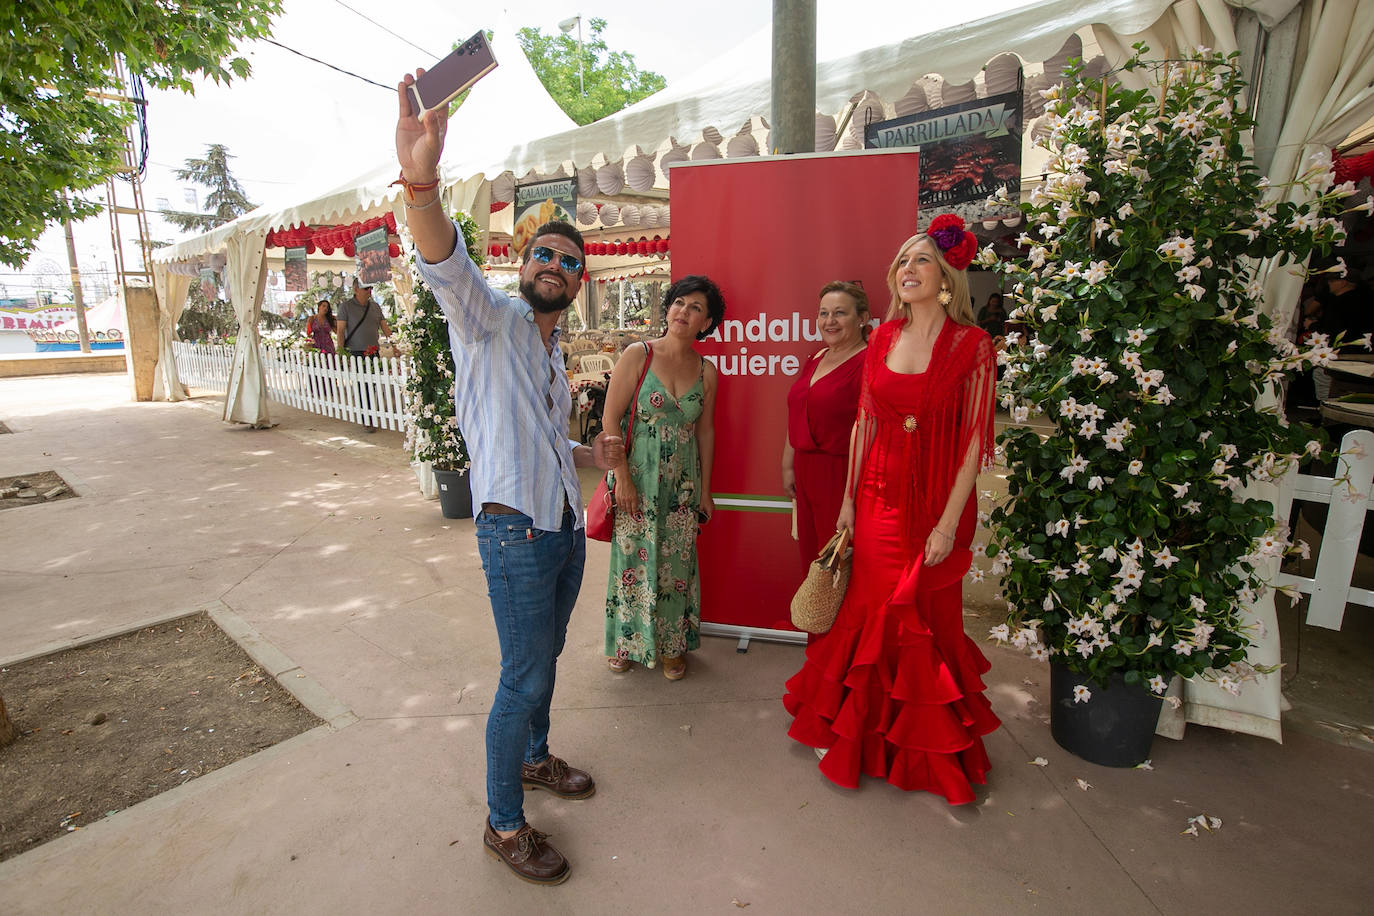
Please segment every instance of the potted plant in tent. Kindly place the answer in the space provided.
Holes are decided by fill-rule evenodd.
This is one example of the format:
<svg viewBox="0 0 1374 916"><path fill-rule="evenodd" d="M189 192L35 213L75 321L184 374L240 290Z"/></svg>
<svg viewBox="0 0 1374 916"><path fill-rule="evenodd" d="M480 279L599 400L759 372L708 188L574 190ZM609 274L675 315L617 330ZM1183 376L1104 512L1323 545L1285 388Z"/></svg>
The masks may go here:
<svg viewBox="0 0 1374 916"><path fill-rule="evenodd" d="M1007 265L985 250L983 263L1006 271L1016 307L1008 316L1026 329L1008 337L1001 397L1014 423L998 437L1008 471L1008 498L991 513L990 572L1001 576L1009 616L990 635L1051 662L1052 732L1059 743L1091 762L1132 766L1147 757L1162 697L1172 676L1205 678L1234 693L1262 671L1246 658L1257 629L1246 608L1269 587L1257 568L1268 558L1296 549L1276 525L1273 504L1247 496L1246 484L1272 480L1320 446L1306 429L1287 423L1273 404L1272 386L1287 373L1332 358L1331 342L1318 339L1300 352L1260 309L1259 258L1287 258L1289 270L1344 239L1339 221L1328 215L1353 188L1333 188L1328 164L1316 164L1301 180L1313 186L1314 203L1290 203L1285 189L1269 188L1251 162L1236 59L1201 50L1184 61L1146 64L1141 44L1124 69L1146 78L1147 89L1129 90L1110 80L1081 80L1081 67L1069 67L1064 89L1049 89L1048 176L1021 206L1030 226L1018 241L1029 254ZM1042 411L1054 428L1046 438L1022 423Z"/></svg>
<svg viewBox="0 0 1374 916"><path fill-rule="evenodd" d="M399 323L398 334L403 347L408 354L409 372L405 388L406 433L405 446L420 466L418 470L423 488L425 467L431 468L444 518L467 518L473 515L468 475L470 458L455 415L453 394L454 376L447 321L433 293L422 281L412 262L414 313ZM461 212L455 216L470 257L480 266L486 260L479 246L480 231L471 216Z"/></svg>

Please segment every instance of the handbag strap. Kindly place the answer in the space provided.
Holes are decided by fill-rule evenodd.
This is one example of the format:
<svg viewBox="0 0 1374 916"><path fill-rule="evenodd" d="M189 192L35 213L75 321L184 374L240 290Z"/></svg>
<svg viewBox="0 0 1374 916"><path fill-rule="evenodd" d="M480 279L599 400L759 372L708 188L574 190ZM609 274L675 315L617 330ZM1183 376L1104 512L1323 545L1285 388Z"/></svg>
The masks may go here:
<svg viewBox="0 0 1374 916"><path fill-rule="evenodd" d="M642 342L646 352L645 360L632 398L629 406L630 414L627 425L625 448L628 459L633 437L633 429L639 393L653 358L653 349L646 340Z"/></svg>

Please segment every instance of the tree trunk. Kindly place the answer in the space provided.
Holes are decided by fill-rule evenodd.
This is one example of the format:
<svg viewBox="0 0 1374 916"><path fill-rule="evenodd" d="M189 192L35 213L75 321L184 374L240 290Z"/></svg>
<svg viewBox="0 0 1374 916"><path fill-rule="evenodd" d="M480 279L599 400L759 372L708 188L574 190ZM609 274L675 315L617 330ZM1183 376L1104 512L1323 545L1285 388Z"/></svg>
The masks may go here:
<svg viewBox="0 0 1374 916"><path fill-rule="evenodd" d="M3 696L0 696L0 747L4 747L13 741L17 736L17 730L9 718L4 702Z"/></svg>

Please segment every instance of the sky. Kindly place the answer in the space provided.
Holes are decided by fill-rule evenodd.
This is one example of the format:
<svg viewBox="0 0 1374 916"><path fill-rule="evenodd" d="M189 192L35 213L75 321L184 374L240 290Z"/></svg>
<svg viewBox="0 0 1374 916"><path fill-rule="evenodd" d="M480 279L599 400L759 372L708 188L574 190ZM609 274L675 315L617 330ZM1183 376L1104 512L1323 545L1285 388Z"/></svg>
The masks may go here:
<svg viewBox="0 0 1374 916"><path fill-rule="evenodd" d="M261 41L240 49L253 65L252 77L223 86L203 82L194 96L159 91L148 94L149 162L142 192L147 208L199 209L185 200L186 187L171 173L212 143L226 144L234 158L230 165L255 204L283 204L332 187L393 156L394 89L375 86ZM273 38L285 46L391 88L404 72L430 63L479 29L534 27L555 34L559 21L576 15L607 20L603 37L612 49L633 53L639 67L663 74L669 83L710 65L714 58L770 25L773 0L696 0L689 4L630 4L600 0L532 0L508 7L462 0L284 0L284 14L275 22ZM821 60L1027 5L1025 0L969 0L948 4L920 4L906 0L818 0L818 56ZM0 270L0 281L12 297L27 295L42 272L65 277L67 258L60 225L45 234L40 252L19 274ZM78 258L83 274L97 275L113 263L108 219L102 215L76 227ZM182 236L175 228L154 217L150 219L153 238L174 241ZM120 224L126 238L133 230L132 219Z"/></svg>

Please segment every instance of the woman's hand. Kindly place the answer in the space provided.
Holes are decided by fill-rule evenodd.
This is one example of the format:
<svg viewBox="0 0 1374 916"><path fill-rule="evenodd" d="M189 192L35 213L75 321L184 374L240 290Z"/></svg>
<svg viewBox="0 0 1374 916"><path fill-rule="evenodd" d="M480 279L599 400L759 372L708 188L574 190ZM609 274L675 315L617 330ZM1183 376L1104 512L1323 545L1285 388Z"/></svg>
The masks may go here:
<svg viewBox="0 0 1374 916"><path fill-rule="evenodd" d="M931 530L926 542L924 551L925 565L930 566L937 565L951 555L954 542L953 536L948 534L937 526Z"/></svg>
<svg viewBox="0 0 1374 916"><path fill-rule="evenodd" d="M783 467L782 472L782 485L784 493L789 499L794 499L796 496L794 471L792 467Z"/></svg>
<svg viewBox="0 0 1374 916"><path fill-rule="evenodd" d="M709 493L703 493L700 498L698 508L698 512L704 515L704 519L703 524L710 521L714 514L715 510L713 499Z"/></svg>
<svg viewBox="0 0 1374 916"><path fill-rule="evenodd" d="M836 524L836 531L848 529L852 537L855 521L855 506L852 497L845 497L842 503Z"/></svg>
<svg viewBox="0 0 1374 916"><path fill-rule="evenodd" d="M627 513L636 519L640 517L639 506L639 495L636 488L628 474L617 474L614 493L617 512Z"/></svg>

